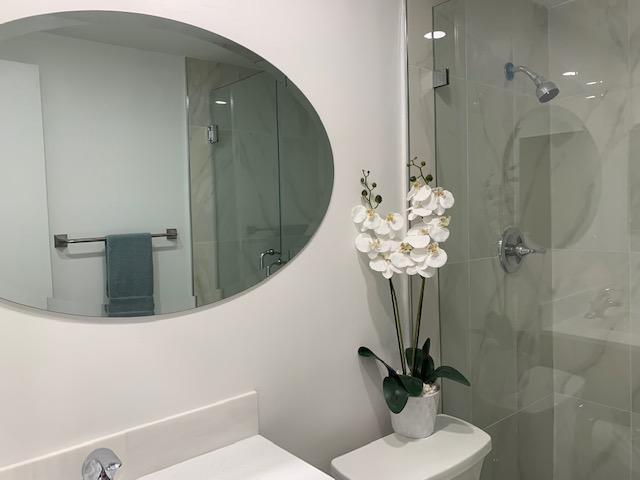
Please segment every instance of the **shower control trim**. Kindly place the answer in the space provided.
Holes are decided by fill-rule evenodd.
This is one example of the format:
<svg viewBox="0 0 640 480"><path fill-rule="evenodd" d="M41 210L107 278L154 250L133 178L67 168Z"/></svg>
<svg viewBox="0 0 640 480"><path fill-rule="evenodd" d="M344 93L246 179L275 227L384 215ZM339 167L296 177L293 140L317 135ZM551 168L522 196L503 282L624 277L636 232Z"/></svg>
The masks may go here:
<svg viewBox="0 0 640 480"><path fill-rule="evenodd" d="M545 249L534 249L527 246L523 238L521 231L516 227L510 226L505 229L500 240L498 242L498 246L499 250L498 255L503 270L508 273L513 273L518 270L526 257L531 254L541 253L545 253Z"/></svg>

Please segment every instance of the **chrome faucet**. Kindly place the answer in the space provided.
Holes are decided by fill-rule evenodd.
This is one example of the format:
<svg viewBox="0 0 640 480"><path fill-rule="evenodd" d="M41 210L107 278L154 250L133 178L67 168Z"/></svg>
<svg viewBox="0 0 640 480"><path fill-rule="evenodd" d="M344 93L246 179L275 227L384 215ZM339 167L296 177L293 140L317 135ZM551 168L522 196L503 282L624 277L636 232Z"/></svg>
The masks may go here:
<svg viewBox="0 0 640 480"><path fill-rule="evenodd" d="M83 480L113 480L117 472L122 465L122 462L112 450L105 448L100 448L90 453L85 460L82 467L82 476Z"/></svg>
<svg viewBox="0 0 640 480"><path fill-rule="evenodd" d="M595 298L591 302L589 311L585 314L585 318L593 319L596 318L604 318L607 309L614 307L619 307L624 306L622 302L611 297L617 291L611 287L601 290Z"/></svg>

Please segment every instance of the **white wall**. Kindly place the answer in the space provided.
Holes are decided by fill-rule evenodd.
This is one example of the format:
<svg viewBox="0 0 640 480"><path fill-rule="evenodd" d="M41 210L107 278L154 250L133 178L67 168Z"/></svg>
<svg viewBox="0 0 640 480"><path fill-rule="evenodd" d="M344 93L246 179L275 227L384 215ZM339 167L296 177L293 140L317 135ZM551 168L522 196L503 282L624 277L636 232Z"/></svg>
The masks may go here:
<svg viewBox="0 0 640 480"><path fill-rule="evenodd" d="M335 188L325 221L306 249L271 280L233 300L189 314L140 324L102 324L68 321L42 314L4 308L0 309L0 466L220 399L255 387L260 395L261 430L267 437L314 464L327 469L330 458L361 445L389 431L388 415L379 389L382 378L370 362L360 362L355 349L365 343L393 360L394 336L385 282L371 273L353 249L354 230L348 212L359 196L359 169L370 168L384 191L388 208L400 208L404 181L403 72L401 0L56 0L4 0L0 15L0 21L46 12L70 9L122 9L171 17L209 29L241 43L280 67L305 93L317 109L326 126L335 156Z"/></svg>
<svg viewBox="0 0 640 480"><path fill-rule="evenodd" d="M121 233L162 232L167 228L178 228L178 243L162 239L154 239L155 288L157 312L176 312L192 304L188 176L185 62L182 57L41 33L32 33L3 41L0 45L0 58L35 64L40 68L47 176L50 234L67 234L71 237L90 237ZM71 246L65 250L56 249L51 241L54 299L49 304L54 310L99 315L103 309L105 287L104 244L98 243Z"/></svg>
<svg viewBox="0 0 640 480"><path fill-rule="evenodd" d="M46 299L51 295L52 289L47 203L47 196L39 72L37 66L0 60L0 143L2 150L0 157L0 170L7 173L0 176L0 217L2 221L2 230L0 240L0 263L3 272L0 278L0 296L15 302L46 309Z"/></svg>

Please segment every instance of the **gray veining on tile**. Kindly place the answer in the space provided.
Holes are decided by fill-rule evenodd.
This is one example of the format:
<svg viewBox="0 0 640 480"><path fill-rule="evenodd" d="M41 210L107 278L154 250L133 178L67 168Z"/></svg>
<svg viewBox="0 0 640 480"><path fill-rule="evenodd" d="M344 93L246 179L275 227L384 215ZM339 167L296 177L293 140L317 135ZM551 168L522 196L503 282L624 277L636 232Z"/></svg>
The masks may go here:
<svg viewBox="0 0 640 480"><path fill-rule="evenodd" d="M618 87L628 87L630 82L628 63L628 48L627 27L628 0L579 0L565 3L554 8L549 18L549 47L550 75L558 84L564 95L586 95L597 94L605 90ZM567 71L577 72L576 76L562 76ZM586 84L596 82L595 86Z"/></svg>
<svg viewBox="0 0 640 480"><path fill-rule="evenodd" d="M468 124L469 178L473 180L469 182L469 230L471 258L485 258L495 255L497 242L504 228L514 223L515 215L514 189L516 177L512 136L514 125L514 96L505 90L474 83L468 83Z"/></svg>
<svg viewBox="0 0 640 480"><path fill-rule="evenodd" d="M630 413L558 394L555 401L555 480L597 480L628 479L630 470L631 418Z"/></svg>

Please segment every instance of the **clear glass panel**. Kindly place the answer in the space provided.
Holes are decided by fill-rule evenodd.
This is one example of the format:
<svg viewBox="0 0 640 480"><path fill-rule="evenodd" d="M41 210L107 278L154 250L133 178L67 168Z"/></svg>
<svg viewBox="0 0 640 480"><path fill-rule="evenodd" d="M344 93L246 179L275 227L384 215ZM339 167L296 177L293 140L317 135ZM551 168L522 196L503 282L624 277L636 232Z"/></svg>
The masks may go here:
<svg viewBox="0 0 640 480"><path fill-rule="evenodd" d="M634 245L637 174L633 154L637 138L633 111L635 58L639 45L634 35L640 20L640 5L627 1L450 0L433 7L433 30L447 33L433 42L434 69L449 68L450 84L434 90L438 182L455 192L457 199L448 249L451 261L439 274L442 359L468 373L473 386L469 389L445 381L443 388L443 411L466 419L486 429L493 436L493 450L484 464L483 480L640 478L640 470L634 438L638 363L633 291L635 282ZM498 241L507 226L518 226L527 244L545 252L527 256L516 273L505 273L497 257ZM559 86L560 95L545 103L538 86L546 87L542 75ZM506 62L528 66L531 76L518 71L512 81L505 74Z"/></svg>

